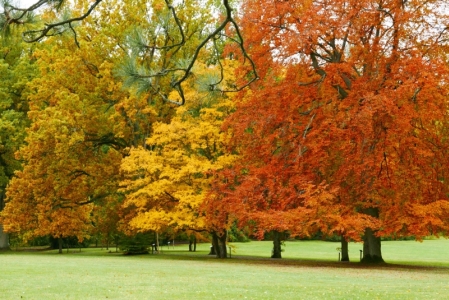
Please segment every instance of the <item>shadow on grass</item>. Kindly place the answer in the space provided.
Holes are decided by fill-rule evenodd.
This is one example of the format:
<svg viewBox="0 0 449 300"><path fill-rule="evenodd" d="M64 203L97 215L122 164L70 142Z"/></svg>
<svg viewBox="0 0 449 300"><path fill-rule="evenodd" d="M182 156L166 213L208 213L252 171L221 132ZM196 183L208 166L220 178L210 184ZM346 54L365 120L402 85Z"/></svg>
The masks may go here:
<svg viewBox="0 0 449 300"><path fill-rule="evenodd" d="M241 264L281 266L302 267L330 268L351 269L384 270L424 271L443 272L449 272L449 266L418 265L419 262L411 262L411 264L387 263L371 263L349 262L338 262L327 260L286 258L280 259L266 258L255 256L248 256L232 255L232 258L222 259L217 259L214 255L210 255L205 251L196 252L180 251L171 251L170 253L154 254L144 255L151 259L177 260L184 261L195 261L214 262L218 264Z"/></svg>
<svg viewBox="0 0 449 300"><path fill-rule="evenodd" d="M276 259L253 256L232 255L232 258L223 259L219 259L205 251L190 252L186 250L174 251L164 251L158 254L147 254L125 255L124 253L113 250L109 250L96 248L83 248L80 253L78 248L74 248L67 253L65 248L62 254L58 254L58 250L38 249L40 250L24 250L20 251L11 250L1 251L1 253L6 253L20 255L34 254L39 255L44 255L96 257L111 257L126 259L136 257L146 259L168 260L175 261L194 261L221 264L256 265L260 265L278 267L296 267L319 268L355 269L378 270L418 271L437 272L449 272L449 266L436 266L420 264L422 262L410 262L410 264L392 263L379 263L375 264L371 263L349 262L339 262L327 260L311 259L289 258Z"/></svg>

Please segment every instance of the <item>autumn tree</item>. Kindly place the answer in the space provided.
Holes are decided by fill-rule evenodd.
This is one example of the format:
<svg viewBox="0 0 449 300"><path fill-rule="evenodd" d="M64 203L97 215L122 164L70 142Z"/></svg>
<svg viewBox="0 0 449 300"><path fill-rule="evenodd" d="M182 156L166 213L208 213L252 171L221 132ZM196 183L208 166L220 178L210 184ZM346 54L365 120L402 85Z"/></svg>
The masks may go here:
<svg viewBox="0 0 449 300"><path fill-rule="evenodd" d="M126 197L124 204L130 213L126 218L131 230L160 232L168 228L177 231L197 232L204 231L211 231L212 235L216 236L218 232L209 227L201 213L200 208L208 191L211 180L210 172L229 166L235 157L224 152L226 143L224 135L220 128L225 117L233 110L234 104L228 97L224 97L219 93L210 93L208 85L210 78L218 77L219 71L208 68L197 66L193 74L192 85L185 94L186 104L176 109L176 114L168 124L161 122L154 124L152 136L147 139L144 147L132 148L128 157L123 160L122 169L125 179L121 184ZM225 240L219 245L222 249L220 257L226 257L226 238L220 230L219 236Z"/></svg>
<svg viewBox="0 0 449 300"><path fill-rule="evenodd" d="M115 52L116 40L120 41L120 34L106 36L99 33L98 27L86 26L83 30L79 29L78 33L83 36L83 40L75 43L72 36L63 36L43 45L33 54L41 76L28 84L32 92L28 95L30 110L28 114L31 124L25 144L16 155L24 164L23 170L17 172L7 188L7 203L2 215L6 231L16 232L26 239L36 236L51 235L56 238L76 236L81 240L89 235L92 228L92 216L94 205L108 205L108 200L116 194L120 162L123 155L122 151L133 137L132 130L127 130L128 126L114 127L118 124L128 124L119 108L114 109L114 105L120 100L124 102L137 102L129 99L129 93L121 89L121 85L113 76L114 61L120 57L120 53ZM105 9L104 13L111 15L115 12Z"/></svg>
<svg viewBox="0 0 449 300"><path fill-rule="evenodd" d="M98 241L99 242L106 246L106 250L109 250L109 246L114 242L117 248L122 234L119 226L121 218L120 212L120 208L122 204L122 197L111 191L111 195L108 196L102 201L101 205L97 205L93 208L92 215L91 219L93 227L90 232L92 236L95 240L97 245Z"/></svg>
<svg viewBox="0 0 449 300"><path fill-rule="evenodd" d="M44 50L41 54L51 59L55 59L55 63L47 61L42 57L39 62L42 76L31 83L37 90L37 94L30 96L31 104L29 115L32 123L26 139L27 145L21 148L18 157L25 162L24 170L16 172L16 176L9 185L7 194L8 202L2 215L5 221L8 231L27 233L31 236L40 236L48 234L58 238L76 235L81 241L88 233L92 204L106 197L114 187L114 178L122 155L106 140L108 128L104 128L109 114L98 114L98 110L104 110L107 106L101 100L101 95L95 95L97 86L91 81L94 77L86 76L82 73L67 73L83 64L80 58L71 59L68 52L65 57L56 58ZM59 49L58 54L64 56L64 50Z"/></svg>
<svg viewBox="0 0 449 300"><path fill-rule="evenodd" d="M323 183L337 193L328 208L330 213L335 206L341 206L343 211L333 217L343 219L332 227L347 239L363 234L364 246L364 261L382 261L380 237L385 235L397 237L412 235L419 239L429 234L446 233L448 228L447 169L447 143L446 139L447 109L447 29L439 24L446 24L448 17L444 9L445 1L310 1L306 2L248 1L244 3L242 23L247 44L263 78L276 77L275 90L269 85L255 91L252 99L247 102L246 108L257 110L257 115L266 112L257 126L248 126L249 120L234 122L243 129L253 129L260 145L270 143L273 153L287 150L289 163L301 160L301 173L305 181L316 185ZM281 117L276 112L278 102L282 101L290 122L277 123L271 120ZM265 141L266 136L256 128L269 127L276 138ZM347 214L355 217L351 226L346 226ZM266 109L259 109L261 98L267 102ZM316 222L322 222L322 216L316 215ZM272 171L280 173L281 169L277 168Z"/></svg>
<svg viewBox="0 0 449 300"><path fill-rule="evenodd" d="M181 2L165 0L156 0L149 3L121 1L114 1L114 10L118 7L129 12L137 10L146 14L148 18L138 25L134 22L136 18L131 14L125 13L119 16L115 22L128 29L127 24L132 23L133 32L130 36L130 43L139 51L125 61L119 74L126 78L125 83L131 85L136 84L139 90L151 91L153 96L172 102L167 96L174 91L180 99L175 103L182 105L185 101L183 84L191 74L193 66L199 61L200 54L203 50L213 48L217 49L217 45L224 40L236 44L244 58L251 66L251 72L247 73L246 82L239 86L226 87L226 90L238 91L258 78L253 61L247 54L243 44L243 39L235 17L234 8L236 4L229 0L217 1L212 0ZM17 27L25 27L23 34L24 41L31 43L37 42L50 37L69 33L73 36L75 43L79 46L79 34L76 28L79 23L95 15L101 10L102 4L108 5L101 0L89 1L77 1L73 3L63 0L40 0L29 6L23 7L7 0L3 4L3 10L0 14L0 23L1 33L6 36ZM39 10L45 11L45 15L52 16L42 22L34 17L34 13ZM198 19L202 22L201 30L192 32L192 27L196 28ZM220 82L212 82L209 87L217 88ZM144 55L145 64L140 64L142 57L139 55ZM227 34L230 28L233 32L232 36ZM216 50L215 59L220 55Z"/></svg>
<svg viewBox="0 0 449 300"><path fill-rule="evenodd" d="M125 159L122 167L128 177L123 183L127 194L125 205L130 212L123 222L131 224L131 228L144 231L149 230L159 231L169 226L179 229L186 228L202 231L206 228L196 216L204 194L208 181L201 177L206 172L223 166L219 164L212 166L209 160L214 160L221 143L216 122L221 122L223 117L222 112L214 114L206 113L204 100L205 94L221 94L242 89L257 78L252 61L243 47L243 41L237 25L234 20L228 2L224 1L222 7L213 2L202 3L200 10L194 1L166 6L158 2L152 3L155 14L149 14L148 18L152 23L132 29L128 37L129 56L119 67L117 73L124 81L124 85L148 101L149 106L159 103L180 105L185 104L192 114L198 114L197 118L179 120L182 108L177 112L177 116L171 122L169 117L156 126L148 139L142 139L140 144L134 144L129 157ZM233 73L226 71L226 64L221 57L224 46L229 43L235 45L235 53L239 55L242 63L246 60L249 71L243 72L244 80L234 80ZM192 139L210 139L211 145L204 144L210 153L201 153L200 159L191 153L199 151L196 144L190 145ZM189 127L206 124L210 122L216 136L196 135L200 131ZM219 256L225 257L226 230L220 229L219 233L222 252ZM187 173L179 178L169 174L176 169L185 167ZM192 177L198 176L190 188L184 187L181 183L190 181L183 176ZM186 188L189 194L195 186L197 195L184 196L182 190ZM161 135L170 136L173 140L161 140ZM186 128L186 136L180 133L179 127ZM194 147L183 154L179 149ZM205 65L212 69L209 75L205 71ZM184 201L191 202L186 210ZM186 156L185 161L180 159L179 155ZM218 17L219 27L214 27ZM139 183L137 178L146 178ZM212 230L212 235L216 237L216 231ZM198 160L205 163L198 166ZM169 168L162 173L161 168ZM148 190L152 190L152 194L148 196ZM135 206L140 210L129 209ZM190 98L191 104L185 103ZM186 211L179 211L182 206ZM153 164L160 166L154 169ZM187 220L181 222L180 217ZM186 223L181 226L177 223ZM175 130L176 134L169 132ZM209 119L203 119L206 115Z"/></svg>
<svg viewBox="0 0 449 300"><path fill-rule="evenodd" d="M7 41L0 39L0 103L0 211L3 209L4 205L6 187L16 170L20 169L21 163L14 156L14 154L24 142L25 134L25 129L29 123L26 114L28 110L28 105L26 98L30 91L27 87L27 83L35 77L37 73L35 65L32 59L33 47L22 43L19 36L13 36ZM8 248L8 235L3 232L2 224L0 227L0 248Z"/></svg>
<svg viewBox="0 0 449 300"><path fill-rule="evenodd" d="M287 234L291 236L309 237L318 231L329 236L340 233L343 227L357 239L358 232L364 228L363 224L370 222L369 218L360 219L356 215L337 202L338 189L333 189L324 182L315 182L310 179L308 169L304 162L305 150L302 145L307 140L311 125L310 120L303 120L295 107L290 105L291 97L278 97L284 93L284 80L281 73L276 77L272 72L273 79L266 78L256 89L249 91L235 113L227 119L225 128L232 134L229 150L240 154L232 168L217 174L208 202L209 215L221 216L224 223L228 217L224 212L239 220L239 226L250 228L255 236L261 239L270 232L274 240L272 258L281 258L281 238Z"/></svg>
<svg viewBox="0 0 449 300"><path fill-rule="evenodd" d="M43 26L50 30L36 31L32 30L25 34L25 40L31 42L55 35L42 44L42 49L35 54L42 75L29 85L35 92L29 97L31 108L29 115L32 124L28 132L27 145L20 150L18 157L25 161L24 170L17 173L8 190L8 204L3 216L9 231L20 232L24 238L47 234L60 238L64 236L75 235L80 239L89 234L92 224L91 213L100 212L95 206L117 203L110 198L116 192L119 175L117 169L123 156L129 156L128 149L146 147L155 122L170 123L174 108L169 103L182 104L190 87L182 84L193 75L194 65L200 57L203 63L215 65L215 75L202 78L201 86L209 92L218 93L225 89L235 89L234 85L225 81L224 66L218 61L221 45L226 38L219 35L226 26L235 25L228 5L218 28L214 28L213 21L218 21L209 9L200 9L193 3L179 3L172 7L169 2L155 1L148 6L145 1L129 3L124 0L98 4L94 13L75 19L68 17L66 21L56 21L61 15L51 7L42 14ZM22 11L8 4L5 11L6 26L21 25L20 17L12 17L11 11L27 13L28 9ZM90 7L89 2L79 1L63 6L69 15ZM123 90L120 82L114 79L114 75L121 77L127 90ZM82 19L86 22L75 29L74 24ZM241 39L234 39L236 44L241 46ZM26 39L36 34L38 38Z"/></svg>

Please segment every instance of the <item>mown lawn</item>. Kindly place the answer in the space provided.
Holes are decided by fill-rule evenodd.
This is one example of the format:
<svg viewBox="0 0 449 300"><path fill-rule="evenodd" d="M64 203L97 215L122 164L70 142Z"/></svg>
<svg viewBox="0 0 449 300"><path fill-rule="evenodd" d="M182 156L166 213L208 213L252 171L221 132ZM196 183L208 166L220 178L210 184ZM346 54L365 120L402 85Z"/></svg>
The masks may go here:
<svg viewBox="0 0 449 300"><path fill-rule="evenodd" d="M449 240L430 240L423 243L408 241L383 242L382 247L384 258L388 263L383 265L363 265L359 263L360 244L350 244L351 263L337 263L339 243L315 241L286 242L283 260L268 259L271 247L270 242L234 243L233 259L220 260L207 256L209 244L199 244L197 253L189 253L185 244L168 249L166 245L160 255L127 256L99 249L83 249L80 253L75 249L61 255L54 251L32 252L0 252L0 299L7 299L449 299Z"/></svg>

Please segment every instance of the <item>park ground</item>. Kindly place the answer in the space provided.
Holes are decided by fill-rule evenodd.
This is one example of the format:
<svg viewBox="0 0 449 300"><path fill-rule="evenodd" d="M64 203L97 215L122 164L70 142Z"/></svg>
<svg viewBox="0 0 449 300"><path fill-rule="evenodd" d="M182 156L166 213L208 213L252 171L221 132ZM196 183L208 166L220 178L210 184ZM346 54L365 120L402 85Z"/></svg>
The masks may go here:
<svg viewBox="0 0 449 300"><path fill-rule="evenodd" d="M0 273L1 299L230 299L449 299L449 240L436 240L427 240L422 243L411 241L389 241L382 244L383 257L388 263L379 265L366 265L359 263L361 244L350 244L350 263L337 262L339 243L318 241L294 241L285 243L282 260L270 259L271 243L267 241L232 244L232 259L221 260L207 255L210 244L199 244L196 253L188 252L188 245L163 246L161 254L128 256L115 252L115 248L72 249L61 254L56 251L35 251L28 249L0 252Z"/></svg>

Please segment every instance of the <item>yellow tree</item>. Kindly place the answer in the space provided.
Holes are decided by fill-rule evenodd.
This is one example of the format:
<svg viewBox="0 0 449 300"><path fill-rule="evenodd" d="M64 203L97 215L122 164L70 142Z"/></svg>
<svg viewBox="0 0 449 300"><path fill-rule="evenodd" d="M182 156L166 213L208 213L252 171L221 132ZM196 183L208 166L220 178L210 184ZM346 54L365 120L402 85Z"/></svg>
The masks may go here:
<svg viewBox="0 0 449 300"><path fill-rule="evenodd" d="M28 96L30 108L28 115L31 123L25 145L17 154L17 158L25 162L23 170L17 172L7 190L7 202L1 217L8 232L16 232L26 239L36 236L51 235L57 238L76 236L81 240L88 235L92 226L91 215L95 205L105 204L106 199L116 192L122 151L131 138L132 130L127 130L131 125L124 121L123 109L118 107L117 102L130 103L137 100L121 89L121 85L113 76L114 63L125 53L116 49L117 43L123 43L123 34L104 36L98 27L88 26L78 29L78 39L75 43L72 36L62 36L41 45L41 49L34 54L41 76L29 83L29 87L33 92ZM105 7L98 13L109 15L120 14Z"/></svg>
<svg viewBox="0 0 449 300"><path fill-rule="evenodd" d="M171 112L166 109L170 104L179 105L186 103L186 99L192 102L187 109L195 107L197 116L203 115L199 111L203 108L203 104L197 104L197 97L203 98L208 93L222 94L227 91L235 91L240 89L256 78L254 73L248 76L248 81L236 82L233 78L233 72L225 72L226 66L221 63L220 56L225 45L230 41L240 49L233 49L233 55L251 62L242 46L242 39L237 28L227 25L234 25L228 6L224 8L225 13L222 18L219 13L222 8L213 1L206 1L207 5L199 8L194 1L169 5L167 1L155 1L150 4L152 9L148 16L149 22L133 28L129 33L126 46L129 55L119 67L117 73L124 81L124 86L129 87L138 95L140 100L144 98L148 103L148 108L153 108L157 113L161 123L168 123L172 126L163 130L169 130L177 126L176 119L170 123ZM156 162L151 160L143 162L139 161L131 162L134 157L139 157L149 149L148 143L153 143L152 139L161 128L159 124L148 128L145 132L141 127L136 127L141 133L132 145L131 156L125 160L124 164L132 165L130 179L134 181L134 172L139 169L141 164L148 166ZM147 226L145 230L152 230L159 231L170 224L179 229L175 221L166 221L167 218L172 218L172 211L169 207L170 217L165 216L169 213L154 212L151 216L151 226ZM135 222L136 211L132 205L125 204L123 225ZM216 29L213 24L217 22L215 15L222 19L221 25ZM142 187L137 186L123 189L127 192L131 192ZM202 197L192 195L188 201L201 203L201 201L192 199ZM134 122L140 115L136 113L128 118ZM164 142L155 141L159 146L167 147ZM166 194L166 198L176 202L177 197L173 198ZM162 190L166 187L152 186L153 189ZM175 168L174 161L165 162ZM210 68L211 74L205 76L207 68ZM189 175L200 171L191 169ZM151 140L141 138L145 136L152 136ZM186 164L195 164L191 162L180 162L181 165ZM135 225L127 228L139 229ZM200 89L199 93L193 92L194 89ZM214 8L218 14L212 13ZM200 167L206 170L210 167ZM225 235L220 234L225 241ZM160 184L158 177L156 181Z"/></svg>
<svg viewBox="0 0 449 300"><path fill-rule="evenodd" d="M169 227L175 230L200 231L209 230L204 217L200 212L200 208L208 192L212 178L209 173L229 166L234 160L234 155L226 153L225 148L226 144L224 132L220 131L224 118L233 110L234 105L231 99L220 94L210 94L207 83L215 76L208 67L197 67L193 73L197 83L192 85L187 91L185 95L187 101L185 105L177 109L176 114L168 124L159 122L154 125L154 131L151 137L146 140L145 146L130 149L130 155L124 159L121 168L125 178L121 184L126 195L124 205L129 211L126 219L131 230L159 232Z"/></svg>
<svg viewBox="0 0 449 300"><path fill-rule="evenodd" d="M37 90L31 97L29 117L32 123L28 130L27 143L18 153L18 158L26 162L23 170L16 173L7 190L7 204L2 215L8 231L26 232L30 237L49 234L59 238L75 234L81 240L85 235L90 223L91 204L107 196L113 188L121 156L117 149L119 141L114 141L108 134L108 114L97 113L107 108L98 92L104 78L98 80L93 76L72 72L78 66L82 65L82 59L71 56L63 49L59 49L53 63L47 61L45 57L51 57L51 53L44 51L39 54L43 56L39 61L41 68L41 77L32 82L31 86ZM102 88L108 88L105 81Z"/></svg>
<svg viewBox="0 0 449 300"><path fill-rule="evenodd" d="M0 47L0 212L4 206L5 192L6 186L16 170L20 169L20 161L15 159L14 154L24 142L25 134L25 129L28 124L28 120L26 115L28 108L26 97L29 92L29 90L25 84L37 74L35 65L31 58L33 48L21 42L19 36L13 36L7 41L0 39L1 46ZM8 248L8 236L3 231L2 225L0 223L0 248Z"/></svg>

